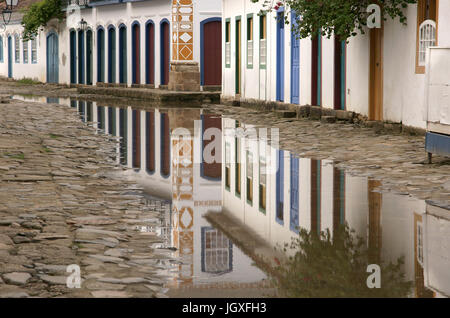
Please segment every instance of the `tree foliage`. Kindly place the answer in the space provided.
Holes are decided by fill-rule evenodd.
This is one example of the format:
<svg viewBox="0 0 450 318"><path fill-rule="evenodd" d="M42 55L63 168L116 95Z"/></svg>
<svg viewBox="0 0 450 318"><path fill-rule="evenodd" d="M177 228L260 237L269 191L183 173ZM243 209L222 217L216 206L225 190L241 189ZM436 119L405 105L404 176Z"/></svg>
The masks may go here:
<svg viewBox="0 0 450 318"><path fill-rule="evenodd" d="M22 21L22 23L24 30L22 35L24 40L28 40L33 38L37 34L40 27L46 25L51 20L55 18L61 20L64 18L64 14L61 8L61 0L43 0L33 4L28 8L23 10L24 14Z"/></svg>
<svg viewBox="0 0 450 318"><path fill-rule="evenodd" d="M370 4L379 4L381 8L381 18L385 21L389 18L394 20L398 18L401 24L406 24L407 19L405 15L404 10L408 5L417 3L417 0L285 0L281 1L273 0L250 0L255 3L261 2L263 6L262 13L273 11L278 9L278 7L284 6L290 10L296 12L297 16L294 31L299 38L313 37L320 33L328 37L335 34L344 40L357 35L358 31L363 35L367 29L367 20L371 13L367 13L367 9ZM285 21L289 24L289 18L285 14Z"/></svg>
<svg viewBox="0 0 450 318"><path fill-rule="evenodd" d="M411 291L412 283L405 280L405 276L402 269L404 264L403 257L399 258L395 263L384 264L379 258L380 251L376 248L369 249L363 239L355 236L354 232L346 225L339 228L332 236L328 230L318 235L301 228L298 237L293 239L291 243L284 246L285 253L289 248L294 254L276 268L275 282L282 296L299 298L320 297L357 297L361 298L374 297L407 297ZM368 288L367 279L371 273L367 273L368 264L378 264L381 269L381 288Z"/></svg>

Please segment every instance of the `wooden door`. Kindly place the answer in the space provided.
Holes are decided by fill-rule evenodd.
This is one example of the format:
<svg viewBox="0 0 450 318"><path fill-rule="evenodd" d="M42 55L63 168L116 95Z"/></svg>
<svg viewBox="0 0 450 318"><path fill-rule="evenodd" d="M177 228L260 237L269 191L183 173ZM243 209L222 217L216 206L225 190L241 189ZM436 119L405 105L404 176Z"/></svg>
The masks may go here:
<svg viewBox="0 0 450 318"><path fill-rule="evenodd" d="M58 83L58 69L59 65L58 60L58 38L56 34L52 32L47 38L47 82L50 83Z"/></svg>
<svg viewBox="0 0 450 318"><path fill-rule="evenodd" d="M92 68L92 49L93 41L92 32L93 31L89 30L86 33L86 84L88 85L92 85L93 83Z"/></svg>
<svg viewBox="0 0 450 318"><path fill-rule="evenodd" d="M161 26L162 43L161 44L161 85L168 85L169 81L169 77L170 57L170 44L169 25L167 22L163 22Z"/></svg>
<svg viewBox="0 0 450 318"><path fill-rule="evenodd" d="M370 29L370 63L369 86L369 120L383 120L383 48L383 28L378 29Z"/></svg>
<svg viewBox="0 0 450 318"><path fill-rule="evenodd" d="M146 84L155 84L155 69L154 71L155 65L155 28L153 23L149 22L146 26Z"/></svg>
<svg viewBox="0 0 450 318"><path fill-rule="evenodd" d="M140 84L140 26L139 24L135 24L132 28L132 66L133 70L132 74L133 84Z"/></svg>
<svg viewBox="0 0 450 318"><path fill-rule="evenodd" d="M204 24L203 29L204 27L203 58L203 81L202 85L221 85L222 77L222 48L221 25L221 21L213 21Z"/></svg>

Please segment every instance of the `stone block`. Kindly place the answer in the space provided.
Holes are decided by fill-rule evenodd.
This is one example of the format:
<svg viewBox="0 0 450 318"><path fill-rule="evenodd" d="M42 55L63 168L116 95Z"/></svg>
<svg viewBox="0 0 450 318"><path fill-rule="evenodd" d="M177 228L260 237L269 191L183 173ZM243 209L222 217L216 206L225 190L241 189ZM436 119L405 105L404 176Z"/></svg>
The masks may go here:
<svg viewBox="0 0 450 318"><path fill-rule="evenodd" d="M318 106L310 106L310 118L313 120L320 120L322 115L322 108Z"/></svg>

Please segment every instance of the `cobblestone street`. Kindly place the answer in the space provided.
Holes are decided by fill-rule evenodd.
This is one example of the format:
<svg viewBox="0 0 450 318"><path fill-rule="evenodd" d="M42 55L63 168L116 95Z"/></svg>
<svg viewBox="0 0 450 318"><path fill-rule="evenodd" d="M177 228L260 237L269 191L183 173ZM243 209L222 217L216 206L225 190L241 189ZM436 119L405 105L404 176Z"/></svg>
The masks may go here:
<svg viewBox="0 0 450 318"><path fill-rule="evenodd" d="M155 232L163 215L162 208L155 202L145 202L136 186L120 177L121 168L117 167L115 158L116 142L103 135L95 135L93 129L81 123L74 110L54 104L24 103L2 99L0 108L0 297L26 297L30 296L47 297L164 297L163 280L164 264L170 257L170 250L151 248L156 244L162 242ZM80 265L83 282L83 289L70 289L66 287L66 267L71 264ZM151 230L145 231L136 231L137 226Z"/></svg>

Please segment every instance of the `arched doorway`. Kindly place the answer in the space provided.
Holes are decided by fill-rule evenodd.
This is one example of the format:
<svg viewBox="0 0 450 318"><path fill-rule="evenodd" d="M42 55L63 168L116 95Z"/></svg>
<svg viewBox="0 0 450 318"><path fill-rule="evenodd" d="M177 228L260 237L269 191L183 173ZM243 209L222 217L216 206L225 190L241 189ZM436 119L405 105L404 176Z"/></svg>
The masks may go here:
<svg viewBox="0 0 450 318"><path fill-rule="evenodd" d="M119 28L119 83L124 84L128 83L127 82L127 33L126 35L127 29L125 25L121 25Z"/></svg>
<svg viewBox="0 0 450 318"><path fill-rule="evenodd" d="M58 51L58 37L56 33L52 32L47 37L47 83L58 83L59 75Z"/></svg>
<svg viewBox="0 0 450 318"><path fill-rule="evenodd" d="M201 49L202 47L201 56L201 85L221 85L222 79L222 47L221 24L221 18L211 18L201 22Z"/></svg>
<svg viewBox="0 0 450 318"><path fill-rule="evenodd" d="M92 34L94 33L90 29L86 31L86 84L88 85L92 85L93 83L93 75L92 68L93 63L92 55L93 57L92 50L93 42L93 38Z"/></svg>
<svg viewBox="0 0 450 318"><path fill-rule="evenodd" d="M110 26L108 29L108 82L111 83L115 83L116 81L116 31L114 27Z"/></svg>
<svg viewBox="0 0 450 318"><path fill-rule="evenodd" d="M161 23L161 79L161 85L168 85L169 79L169 74L170 52L170 29L169 24L167 20L163 20Z"/></svg>
<svg viewBox="0 0 450 318"><path fill-rule="evenodd" d="M85 58L84 51L85 53L84 46L84 31L80 30L79 32L78 30L78 82L79 84L83 84L85 83L84 78L84 70Z"/></svg>
<svg viewBox="0 0 450 318"><path fill-rule="evenodd" d="M155 27L153 21L148 21L146 25L146 84L155 84Z"/></svg>
<svg viewBox="0 0 450 318"><path fill-rule="evenodd" d="M105 82L105 33L103 27L100 27L97 32L97 82Z"/></svg>
<svg viewBox="0 0 450 318"><path fill-rule="evenodd" d="M71 29L70 34L70 78L71 84L76 84L77 80L76 58L76 31Z"/></svg>
<svg viewBox="0 0 450 318"><path fill-rule="evenodd" d="M138 22L134 22L132 26L132 83L135 84L140 84L140 26Z"/></svg>

